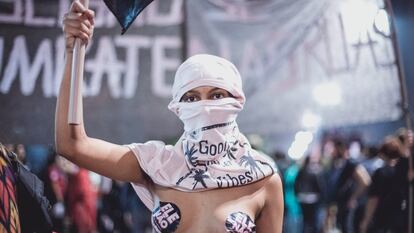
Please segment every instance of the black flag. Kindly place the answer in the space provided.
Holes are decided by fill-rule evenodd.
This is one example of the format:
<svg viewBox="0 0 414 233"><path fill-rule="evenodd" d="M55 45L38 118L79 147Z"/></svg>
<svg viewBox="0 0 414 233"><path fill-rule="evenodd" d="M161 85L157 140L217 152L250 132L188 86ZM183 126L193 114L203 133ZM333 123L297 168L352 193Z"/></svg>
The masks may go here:
<svg viewBox="0 0 414 233"><path fill-rule="evenodd" d="M145 7L149 5L153 0L104 0L105 3L110 10L115 16L121 25L122 27L122 34L124 34L135 19Z"/></svg>

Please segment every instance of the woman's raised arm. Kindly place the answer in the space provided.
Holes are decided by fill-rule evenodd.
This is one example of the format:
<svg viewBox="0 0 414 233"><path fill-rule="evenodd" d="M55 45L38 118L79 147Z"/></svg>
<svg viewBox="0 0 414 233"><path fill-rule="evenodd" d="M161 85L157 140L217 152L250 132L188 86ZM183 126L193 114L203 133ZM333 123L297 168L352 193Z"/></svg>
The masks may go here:
<svg viewBox="0 0 414 233"><path fill-rule="evenodd" d="M86 44L91 38L93 33L94 15L93 11L86 9L76 0L71 6L70 12L66 14L63 23L63 29L65 37L66 52L64 73L57 102L55 121L55 141L57 153L65 157L76 164L87 169L110 178L118 180L145 184L145 180L138 161L133 153L128 147L115 144L89 137L86 134L83 122L83 111L82 100L80 104L81 116L81 123L77 125L68 124L69 89L70 85L73 46L75 37L79 38Z"/></svg>

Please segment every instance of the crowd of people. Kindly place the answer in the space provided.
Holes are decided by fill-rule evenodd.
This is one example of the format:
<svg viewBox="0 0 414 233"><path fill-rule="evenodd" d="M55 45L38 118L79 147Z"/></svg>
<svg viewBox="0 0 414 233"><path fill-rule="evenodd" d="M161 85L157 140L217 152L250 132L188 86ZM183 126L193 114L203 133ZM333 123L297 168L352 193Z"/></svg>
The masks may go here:
<svg viewBox="0 0 414 233"><path fill-rule="evenodd" d="M413 182L414 174L409 168L409 157L412 152L413 142L413 134L406 130L400 130L394 135L387 136L381 144L377 145L364 146L361 139L332 136L325 137L320 144L320 148L315 150L301 161L293 161L280 152L276 154L275 158L283 176L285 200L285 218L284 233L316 233L323 232L334 233L338 232L347 233L403 233L408 231L408 193L409 182ZM351 149L356 142L361 150L357 153Z"/></svg>
<svg viewBox="0 0 414 233"><path fill-rule="evenodd" d="M284 233L317 233L321 232L332 233L336 232L351 233L381 233L385 232L398 233L406 232L408 221L408 183L414 179L414 174L409 172L408 159L412 149L413 137L411 133L405 130L399 130L395 135L387 136L380 145L363 146L362 139L356 140L338 136L326 136L315 146L320 148L315 149L301 160L293 160L281 152L274 153L272 157L276 163L283 181L285 206ZM50 212L56 232L79 232L83 233L102 232L151 232L150 213L140 200L130 184L109 179L79 167L58 155L50 148L46 156L47 162L35 172L45 183L45 194L51 203L52 208ZM31 169L24 145L5 145L6 150L15 152L21 161L26 162L26 166ZM357 142L361 147L360 153L350 152L350 146Z"/></svg>
<svg viewBox="0 0 414 233"><path fill-rule="evenodd" d="M20 161L24 162L25 166L39 177L44 183L44 194L49 200L51 209L49 213L53 223L54 231L60 233L89 233L98 232L102 233L123 232L140 233L151 232L150 213L142 203L131 186L130 184L109 179L79 167L62 157L57 155L53 149L45 146L43 150L39 149L39 145L35 146L35 151L44 151L44 155L45 161L39 160L38 152L33 152L31 146L28 146L30 153L26 153L25 146L21 144L18 145L6 144L3 148L16 154ZM34 166L37 169L33 169L31 159L44 165L40 167ZM7 153L1 153L2 161L7 161ZM13 168L11 164L1 163L10 170ZM2 167L2 173L12 174ZM15 197L10 199L16 204ZM15 180L15 176L10 180ZM0 232L10 232L6 230ZM16 230L11 232L20 232Z"/></svg>

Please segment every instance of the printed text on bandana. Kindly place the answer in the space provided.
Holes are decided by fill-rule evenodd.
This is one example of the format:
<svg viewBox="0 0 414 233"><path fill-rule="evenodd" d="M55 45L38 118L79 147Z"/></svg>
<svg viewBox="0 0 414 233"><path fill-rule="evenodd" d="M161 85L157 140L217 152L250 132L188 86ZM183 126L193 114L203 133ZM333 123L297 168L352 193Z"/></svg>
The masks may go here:
<svg viewBox="0 0 414 233"><path fill-rule="evenodd" d="M246 172L243 174L241 174L237 176L232 176L228 174L227 174L224 176L218 176L216 181L219 188L223 188L223 186L227 187L231 187L244 185L252 182L253 181L253 177L252 177L250 172ZM224 186L223 184L224 182Z"/></svg>

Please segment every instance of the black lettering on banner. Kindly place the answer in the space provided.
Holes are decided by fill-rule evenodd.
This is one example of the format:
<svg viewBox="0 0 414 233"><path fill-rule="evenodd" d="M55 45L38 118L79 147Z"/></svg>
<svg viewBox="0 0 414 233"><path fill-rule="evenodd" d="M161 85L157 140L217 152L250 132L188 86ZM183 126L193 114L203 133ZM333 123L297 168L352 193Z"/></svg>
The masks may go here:
<svg viewBox="0 0 414 233"><path fill-rule="evenodd" d="M156 232L161 233L172 233L177 229L181 219L181 214L179 209L178 206L173 203L169 202L160 202L160 206L153 210L152 216L152 220L153 226Z"/></svg>

